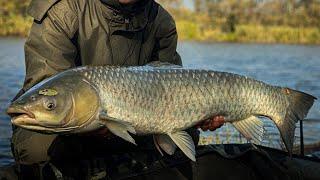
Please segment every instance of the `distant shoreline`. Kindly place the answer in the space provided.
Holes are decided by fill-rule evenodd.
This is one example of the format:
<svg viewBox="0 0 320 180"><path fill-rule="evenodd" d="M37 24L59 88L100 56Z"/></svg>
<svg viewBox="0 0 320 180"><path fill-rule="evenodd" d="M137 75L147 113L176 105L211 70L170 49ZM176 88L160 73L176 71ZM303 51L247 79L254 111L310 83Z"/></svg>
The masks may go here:
<svg viewBox="0 0 320 180"><path fill-rule="evenodd" d="M269 42L237 42L219 41L207 41L201 40L203 41L193 40L179 39L178 42L192 42L204 44L235 44L252 45L280 45L297 46L311 46L318 47L320 46L320 42L319 44L305 43L290 43L272 42L273 43Z"/></svg>
<svg viewBox="0 0 320 180"><path fill-rule="evenodd" d="M221 43L234 44L251 44L268 45L296 45L313 46L320 46L320 43L299 43L291 42L287 43L277 42L266 42L250 41L246 42L236 41L223 41L205 40L185 39L181 39L179 38L178 42L192 42L199 43L210 44L214 43L217 44ZM0 40L8 38L9 39L26 39L27 37L27 35L23 36L19 35L5 35L7 36L0 35Z"/></svg>
<svg viewBox="0 0 320 180"><path fill-rule="evenodd" d="M217 28L213 29L207 28L200 30L199 25L195 23L188 21L177 21L177 29L179 36L179 40L188 40L213 43L211 42L245 43L266 44L288 44L293 45L297 44L306 45L320 45L320 28L312 27L300 27L278 26L247 25L237 25L235 32L229 33L224 33L221 29Z"/></svg>
<svg viewBox="0 0 320 180"><path fill-rule="evenodd" d="M225 33L219 28L214 29L206 28L201 29L201 27L199 24L189 21L181 20L177 20L176 23L179 37L179 41L191 41L209 43L228 43L261 44L277 44L300 45L320 45L320 28L314 27L300 27L278 26L247 25L237 25L235 32L229 33ZM9 21L6 23L0 21L0 37L15 37L26 38L29 33L30 27L31 27L32 19L28 18L24 19L22 18L15 21Z"/></svg>
<svg viewBox="0 0 320 180"><path fill-rule="evenodd" d="M291 1L287 0L283 1L274 0L252 1L216 1L200 0L194 1L193 5L194 9L186 8L184 2L180 0L176 1L161 0L157 0L169 13L175 21L179 37L179 41L189 41L213 43L225 42L230 43L276 44L303 45L320 45L320 1ZM3 0L2 6L0 9L0 37L7 36L26 37L29 33L30 28L33 20L27 13L28 6L31 0L26 0L22 2L18 1Z"/></svg>

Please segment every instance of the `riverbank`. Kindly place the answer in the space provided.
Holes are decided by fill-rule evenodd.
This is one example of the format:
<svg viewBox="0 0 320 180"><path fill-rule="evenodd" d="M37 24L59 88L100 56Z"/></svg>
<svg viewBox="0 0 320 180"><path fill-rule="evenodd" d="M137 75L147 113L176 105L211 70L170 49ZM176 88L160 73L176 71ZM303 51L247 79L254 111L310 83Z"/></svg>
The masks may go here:
<svg viewBox="0 0 320 180"><path fill-rule="evenodd" d="M177 20L176 23L179 36L179 40L188 40L204 42L229 42L252 43L270 43L293 44L320 44L320 28L312 27L300 27L278 26L247 25L237 25L234 32L227 33L223 32L221 28L202 28L201 24L194 22L181 20ZM7 18L0 17L0 36L11 36L26 37L30 29L32 22L32 18L28 18L21 16L15 16Z"/></svg>
<svg viewBox="0 0 320 180"><path fill-rule="evenodd" d="M249 25L237 25L234 32L226 33L221 30L221 28L202 28L199 24L191 22L185 21L178 21L176 22L180 40L193 40L197 41L220 42L229 42L252 43L270 43L293 44L320 44L320 28L310 27L302 27L276 26Z"/></svg>

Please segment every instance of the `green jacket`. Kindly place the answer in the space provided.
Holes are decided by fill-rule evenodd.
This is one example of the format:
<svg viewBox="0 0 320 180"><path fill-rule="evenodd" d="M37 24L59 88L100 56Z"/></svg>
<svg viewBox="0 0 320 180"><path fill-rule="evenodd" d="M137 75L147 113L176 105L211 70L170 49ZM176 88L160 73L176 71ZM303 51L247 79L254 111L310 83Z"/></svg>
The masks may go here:
<svg viewBox="0 0 320 180"><path fill-rule="evenodd" d="M177 33L175 23L169 13L153 0L142 0L134 7L129 8L121 6L117 0L33 0L29 6L28 13L35 19L29 36L25 44L25 53L26 77L22 93L40 81L64 70L78 66L87 65L119 65L123 66L136 65L143 65L152 61L163 61L181 65L181 60L176 51L177 43Z"/></svg>

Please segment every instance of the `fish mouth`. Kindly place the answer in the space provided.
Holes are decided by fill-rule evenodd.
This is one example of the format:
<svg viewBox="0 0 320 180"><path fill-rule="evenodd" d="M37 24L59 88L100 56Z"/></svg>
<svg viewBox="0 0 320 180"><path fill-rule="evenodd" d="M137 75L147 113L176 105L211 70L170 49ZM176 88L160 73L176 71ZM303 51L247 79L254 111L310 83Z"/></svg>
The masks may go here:
<svg viewBox="0 0 320 180"><path fill-rule="evenodd" d="M38 123L35 118L35 115L31 112L22 107L14 106L13 108L12 106L7 109L7 113L11 118L11 122L15 125L19 126L24 125L37 125Z"/></svg>
<svg viewBox="0 0 320 180"><path fill-rule="evenodd" d="M39 122L35 119L35 115L31 112L27 110L23 107L12 105L7 109L7 113L11 118L11 122L16 126L26 129L35 131L41 133L49 134L62 133L67 133L74 130L79 128L78 126L74 127L70 127L66 128L64 127L60 128L56 128L41 126Z"/></svg>

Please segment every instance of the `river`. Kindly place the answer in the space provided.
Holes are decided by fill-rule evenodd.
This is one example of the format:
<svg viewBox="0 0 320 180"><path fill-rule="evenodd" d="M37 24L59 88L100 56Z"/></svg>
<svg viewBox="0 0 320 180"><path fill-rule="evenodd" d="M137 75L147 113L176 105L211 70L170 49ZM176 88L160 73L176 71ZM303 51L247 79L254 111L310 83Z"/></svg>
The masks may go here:
<svg viewBox="0 0 320 180"><path fill-rule="evenodd" d="M178 51L182 58L185 66L192 67L210 69L235 73L252 77L274 85L279 85L301 90L320 98L320 46L290 45L272 45L215 43L180 42L178 46ZM19 90L23 83L25 70L24 67L24 54L23 49L24 39L10 38L1 38L0 41L0 167L12 163L13 161L10 149L11 126L9 117L5 115L5 110L11 100ZM232 126L227 125L214 132L202 132L202 143L241 143L246 142ZM318 100L308 114L308 119L316 119L304 122L304 130L305 142L308 144L320 141L320 119L320 104ZM264 145L279 148L281 147L279 140L279 134L273 123L269 120L265 120L265 125L267 130L268 136L263 143ZM297 129L296 135L297 137L296 144L300 143L298 142L299 133Z"/></svg>

